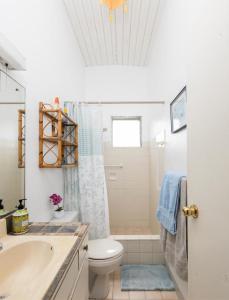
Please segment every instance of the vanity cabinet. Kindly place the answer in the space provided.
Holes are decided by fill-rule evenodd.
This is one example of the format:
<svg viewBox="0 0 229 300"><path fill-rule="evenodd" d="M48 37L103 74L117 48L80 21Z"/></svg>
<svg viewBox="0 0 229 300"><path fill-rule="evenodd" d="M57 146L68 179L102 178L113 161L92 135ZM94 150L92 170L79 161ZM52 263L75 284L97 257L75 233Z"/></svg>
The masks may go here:
<svg viewBox="0 0 229 300"><path fill-rule="evenodd" d="M86 235L82 240L80 246L75 252L72 259L70 265L64 275L59 286L55 292L52 298L54 300L88 300L89 295L88 278L89 275L88 270L88 236Z"/></svg>
<svg viewBox="0 0 229 300"><path fill-rule="evenodd" d="M72 297L69 299L74 300L88 300L89 295L88 294L88 275L89 277L88 270L88 261L85 260L83 265L81 273L77 284L74 291L73 292Z"/></svg>

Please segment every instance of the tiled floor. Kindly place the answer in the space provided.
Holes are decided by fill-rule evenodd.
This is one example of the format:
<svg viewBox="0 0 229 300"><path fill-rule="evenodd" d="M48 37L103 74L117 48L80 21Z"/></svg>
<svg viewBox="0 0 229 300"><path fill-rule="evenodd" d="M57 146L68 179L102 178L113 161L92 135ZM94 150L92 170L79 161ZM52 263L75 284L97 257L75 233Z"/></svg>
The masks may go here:
<svg viewBox="0 0 229 300"><path fill-rule="evenodd" d="M110 276L110 292L108 296L107 300L178 300L177 296L175 292L157 292L159 291L151 292L122 292L120 286L120 272L116 272Z"/></svg>
<svg viewBox="0 0 229 300"><path fill-rule="evenodd" d="M152 232L150 228L146 227L137 227L132 226L130 227L111 227L111 234L114 235L152 235Z"/></svg>

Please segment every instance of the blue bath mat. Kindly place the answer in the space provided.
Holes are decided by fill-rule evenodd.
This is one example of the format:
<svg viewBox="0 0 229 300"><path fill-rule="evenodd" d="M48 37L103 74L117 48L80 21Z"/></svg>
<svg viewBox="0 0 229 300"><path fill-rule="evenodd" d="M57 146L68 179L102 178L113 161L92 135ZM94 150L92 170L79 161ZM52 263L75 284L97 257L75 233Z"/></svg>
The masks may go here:
<svg viewBox="0 0 229 300"><path fill-rule="evenodd" d="M175 290L175 286L169 275L167 268L163 265L123 265L121 272L121 289L124 291L151 291L156 290L167 291L171 291Z"/></svg>

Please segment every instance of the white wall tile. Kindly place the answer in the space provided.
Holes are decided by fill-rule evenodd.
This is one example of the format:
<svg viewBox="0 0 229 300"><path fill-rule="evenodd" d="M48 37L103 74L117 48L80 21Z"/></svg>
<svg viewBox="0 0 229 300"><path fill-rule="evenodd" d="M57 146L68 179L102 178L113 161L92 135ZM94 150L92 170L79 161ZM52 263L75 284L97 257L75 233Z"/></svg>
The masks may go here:
<svg viewBox="0 0 229 300"><path fill-rule="evenodd" d="M122 265L128 264L128 255L129 254L125 253L123 255L122 261Z"/></svg>
<svg viewBox="0 0 229 300"><path fill-rule="evenodd" d="M126 240L118 240L118 243L119 241L122 245L124 249L124 252L128 252L128 241Z"/></svg>
<svg viewBox="0 0 229 300"><path fill-rule="evenodd" d="M154 240L153 243L153 253L162 253L162 248L160 240Z"/></svg>
<svg viewBox="0 0 229 300"><path fill-rule="evenodd" d="M151 253L140 253L140 263L143 264L153 264L153 254Z"/></svg>
<svg viewBox="0 0 229 300"><path fill-rule="evenodd" d="M140 253L128 253L128 264L139 264L140 262Z"/></svg>
<svg viewBox="0 0 229 300"><path fill-rule="evenodd" d="M128 242L128 253L133 252L140 252L140 241L138 240L131 240L129 241Z"/></svg>
<svg viewBox="0 0 229 300"><path fill-rule="evenodd" d="M153 251L153 241L151 240L140 240L140 252L148 252L152 253Z"/></svg>
<svg viewBox="0 0 229 300"><path fill-rule="evenodd" d="M165 261L164 254L158 253L153 253L153 264L165 264Z"/></svg>

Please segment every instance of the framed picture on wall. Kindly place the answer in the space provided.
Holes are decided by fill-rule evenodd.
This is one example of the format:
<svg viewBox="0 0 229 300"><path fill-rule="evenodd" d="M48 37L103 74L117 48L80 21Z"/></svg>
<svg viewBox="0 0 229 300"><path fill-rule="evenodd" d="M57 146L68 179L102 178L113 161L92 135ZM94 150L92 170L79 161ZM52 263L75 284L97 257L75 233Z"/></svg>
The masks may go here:
<svg viewBox="0 0 229 300"><path fill-rule="evenodd" d="M187 105L187 98L186 87L184 87L181 91L170 104L170 108L171 126L171 132L174 133L175 133L187 127L187 117L186 113Z"/></svg>

